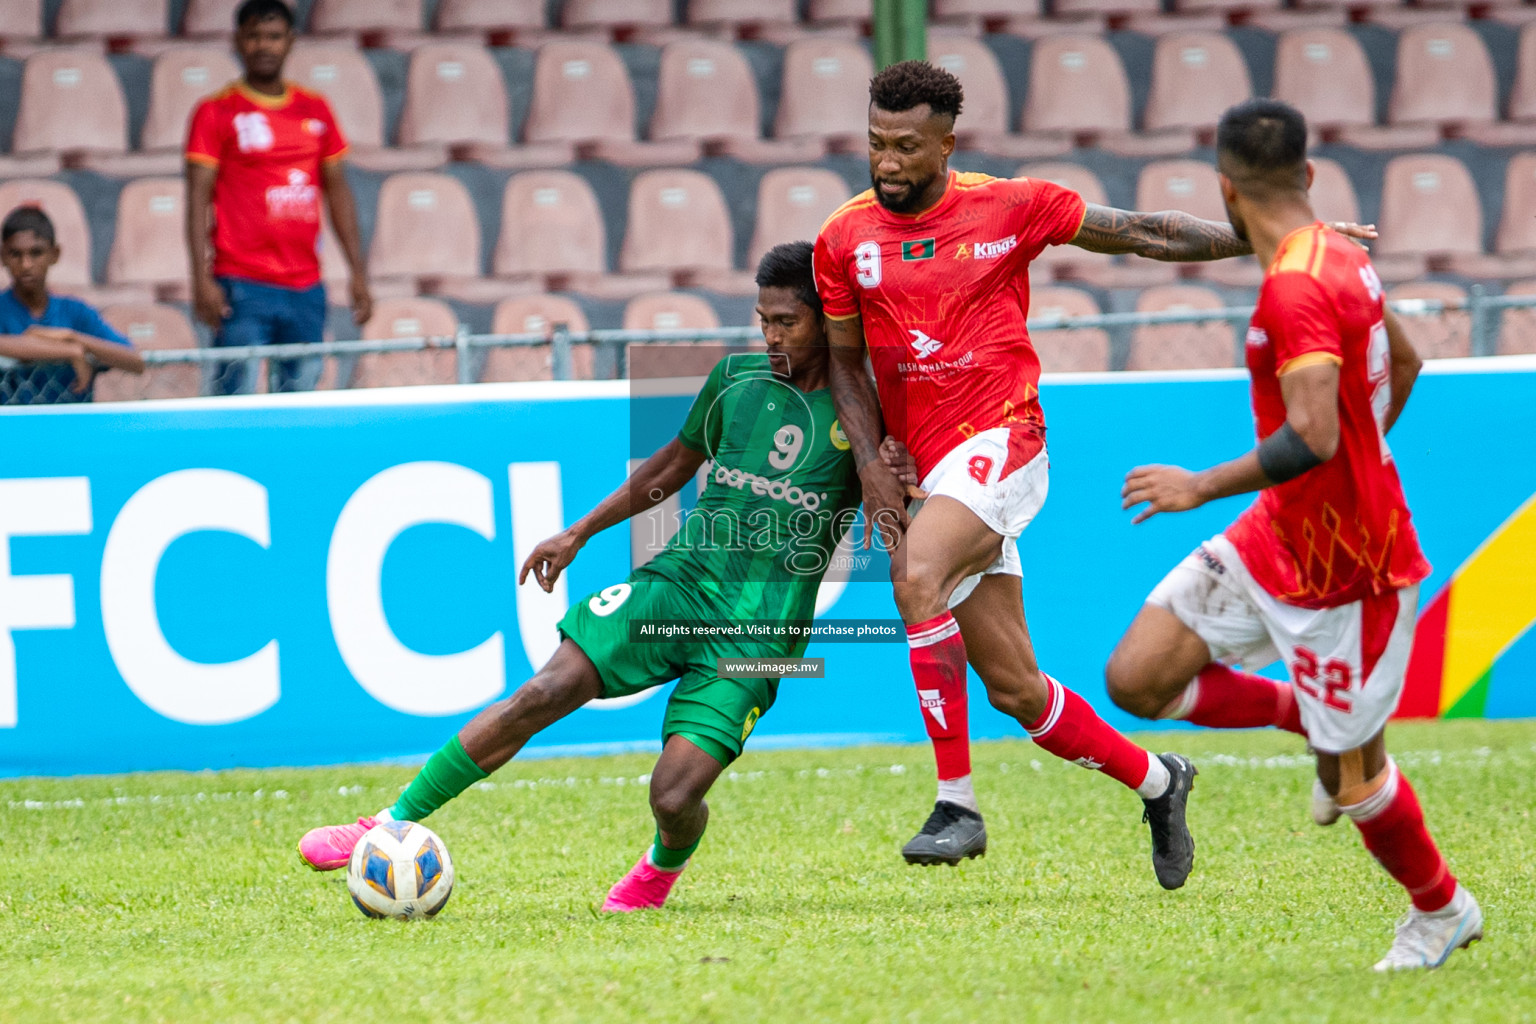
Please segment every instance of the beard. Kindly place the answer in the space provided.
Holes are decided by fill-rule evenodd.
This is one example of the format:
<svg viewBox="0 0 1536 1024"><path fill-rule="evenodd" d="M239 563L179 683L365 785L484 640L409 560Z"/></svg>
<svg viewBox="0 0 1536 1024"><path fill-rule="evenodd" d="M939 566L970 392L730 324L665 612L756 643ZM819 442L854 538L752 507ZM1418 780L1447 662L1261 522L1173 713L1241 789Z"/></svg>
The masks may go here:
<svg viewBox="0 0 1536 1024"><path fill-rule="evenodd" d="M883 207L892 212L904 214L915 212L923 196L938 176L932 175L925 179L906 182L909 187L907 193L898 199L894 199L881 192L880 181L871 171L871 181L876 198Z"/></svg>

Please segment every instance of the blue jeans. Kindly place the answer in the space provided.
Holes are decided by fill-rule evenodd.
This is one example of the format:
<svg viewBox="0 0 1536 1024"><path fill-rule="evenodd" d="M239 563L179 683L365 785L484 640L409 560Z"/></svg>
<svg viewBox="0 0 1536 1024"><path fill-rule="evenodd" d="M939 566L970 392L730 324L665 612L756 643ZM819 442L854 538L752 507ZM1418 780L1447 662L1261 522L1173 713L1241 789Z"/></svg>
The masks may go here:
<svg viewBox="0 0 1536 1024"><path fill-rule="evenodd" d="M231 312L214 336L215 347L234 347L314 343L323 341L326 312L326 294L322 283L306 289L294 289L230 277L219 277L218 282L224 290ZM282 392L312 389L318 378L323 359L314 357L302 360L273 361L272 390ZM254 389L254 381L247 384L244 362L225 363L215 374L212 391L217 394L235 394Z"/></svg>

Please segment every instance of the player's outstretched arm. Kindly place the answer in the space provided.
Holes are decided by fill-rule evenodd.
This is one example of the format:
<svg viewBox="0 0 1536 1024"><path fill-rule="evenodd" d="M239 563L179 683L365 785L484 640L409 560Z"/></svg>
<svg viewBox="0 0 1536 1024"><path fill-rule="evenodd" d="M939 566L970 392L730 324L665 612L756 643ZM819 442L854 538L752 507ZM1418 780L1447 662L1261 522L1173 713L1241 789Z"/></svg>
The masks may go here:
<svg viewBox="0 0 1536 1024"><path fill-rule="evenodd" d="M523 585L531 571L542 590L550 592L559 576L589 539L604 530L652 508L680 490L695 475L706 459L706 454L690 449L675 437L644 462L612 493L572 526L538 544L524 562L517 581Z"/></svg>
<svg viewBox="0 0 1536 1024"><path fill-rule="evenodd" d="M866 521L864 547L870 546L873 528L879 527L888 549L894 548L909 522L903 495L903 486L881 457L880 446L884 435L877 391L864 367L865 341L860 316L843 319L826 318L830 353L830 388L840 423L849 442L861 480Z"/></svg>
<svg viewBox="0 0 1536 1024"><path fill-rule="evenodd" d="M1423 363L1407 336L1399 320L1390 308L1384 308L1384 325L1388 336L1390 357L1390 402L1382 427L1384 433L1390 431L1407 402Z"/></svg>
<svg viewBox="0 0 1536 1024"><path fill-rule="evenodd" d="M1137 467L1128 474L1122 490L1122 508L1127 509L1145 502L1147 506L1132 519L1137 524L1161 512L1188 511L1216 499L1267 488L1288 481L1328 461L1335 454L1339 441L1338 393L1339 365L1331 362L1306 366L1282 375L1280 379L1288 420L1248 454L1198 473L1174 466L1153 465Z"/></svg>
<svg viewBox="0 0 1536 1024"><path fill-rule="evenodd" d="M1252 245L1238 237L1229 224L1205 220L1180 211L1141 213L1088 203L1080 229L1069 243L1091 251L1115 254L1131 254L1162 261L1207 261L1251 254ZM1329 225L1336 231L1352 239L1369 240L1377 237L1375 226L1340 222Z"/></svg>

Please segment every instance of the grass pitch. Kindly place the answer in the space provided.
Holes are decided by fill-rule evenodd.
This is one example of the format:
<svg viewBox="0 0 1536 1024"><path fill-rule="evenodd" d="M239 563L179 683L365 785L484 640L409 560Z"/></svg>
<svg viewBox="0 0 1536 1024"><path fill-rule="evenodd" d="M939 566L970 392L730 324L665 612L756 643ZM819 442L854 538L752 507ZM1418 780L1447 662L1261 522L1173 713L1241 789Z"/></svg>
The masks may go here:
<svg viewBox="0 0 1536 1024"><path fill-rule="evenodd" d="M1536 874L1536 724L1461 722L1393 727L1389 742L1418 790L1452 867L1483 901L1488 938L1435 973L1379 977L1368 968L1386 949L1406 899L1367 855L1347 821L1323 830L1308 821L1309 763L1293 736L1185 732L1150 737L1155 748L1186 751L1202 769L1190 807L1198 854L1190 884L1173 894L1156 887L1138 800L1108 779L1053 760L1023 740L976 745L976 776L992 842L989 856L956 869L907 867L896 853L932 806L931 756L923 746L748 753L711 796L713 822L697 857L664 911L601 919L593 910L651 837L643 783L649 756L515 763L432 818L456 859L458 889L437 921L408 924L366 921L350 904L341 872L318 876L299 865L293 846L305 828L371 812L391 801L413 770L399 767L151 775L0 782L0 848L9 867L0 889L0 1021L579 1021L910 1020L1105 1021L1536 1020Z"/></svg>

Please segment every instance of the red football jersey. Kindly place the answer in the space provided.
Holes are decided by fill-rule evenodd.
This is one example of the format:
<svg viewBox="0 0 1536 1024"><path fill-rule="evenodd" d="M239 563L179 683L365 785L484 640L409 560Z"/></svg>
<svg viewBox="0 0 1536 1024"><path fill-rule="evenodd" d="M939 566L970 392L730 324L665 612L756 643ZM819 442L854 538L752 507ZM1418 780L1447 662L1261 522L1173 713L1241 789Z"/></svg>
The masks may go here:
<svg viewBox="0 0 1536 1024"><path fill-rule="evenodd" d="M316 246L321 224L320 172L322 162L342 157L348 148L329 105L322 96L288 83L281 97L266 96L237 82L200 102L191 119L186 159L218 168L212 197L214 273L292 288L309 288L320 281L320 265Z"/></svg>
<svg viewBox="0 0 1536 1024"><path fill-rule="evenodd" d="M1284 373L1323 361L1339 365L1339 444L1334 458L1289 482L1266 489L1226 533L1255 581L1283 602L1311 608L1333 607L1414 584L1429 574L1388 445L1381 428L1391 400L1389 344L1383 320L1382 285L1365 251L1318 223L1293 232L1283 240L1263 282L1247 338L1246 353L1257 432L1260 440L1281 427L1287 418L1279 379Z"/></svg>
<svg viewBox="0 0 1536 1024"><path fill-rule="evenodd" d="M1070 242L1081 226L1086 204L1077 193L1048 182L952 171L942 200L916 217L886 211L870 189L841 206L821 228L814 254L817 287L827 315L835 320L860 315L888 431L910 449L922 475L971 434L1001 426L1013 427L1006 473L1030 460L1044 445L1044 419L1038 400L1039 360L1025 327L1029 301L1028 263L1048 245Z"/></svg>

